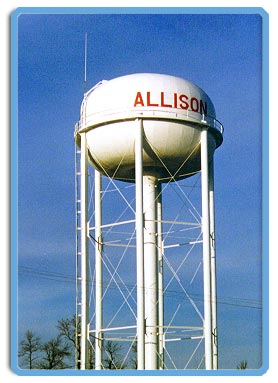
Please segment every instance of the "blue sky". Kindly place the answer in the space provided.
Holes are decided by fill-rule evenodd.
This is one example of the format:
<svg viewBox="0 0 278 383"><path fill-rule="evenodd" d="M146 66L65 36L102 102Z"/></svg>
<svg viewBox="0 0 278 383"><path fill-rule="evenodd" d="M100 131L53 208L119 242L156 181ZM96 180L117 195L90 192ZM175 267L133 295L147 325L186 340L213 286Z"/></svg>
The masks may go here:
<svg viewBox="0 0 278 383"><path fill-rule="evenodd" d="M75 310L75 287L73 279L75 274L74 153L73 126L79 118L79 110L83 95L84 63L84 34L88 32L87 89L104 78L108 80L126 74L140 72L163 73L185 78L197 84L209 95L214 104L218 118L225 126L224 141L215 154L216 215L219 307L218 305L220 368L235 368L240 361L246 359L250 368L260 368L262 356L261 344L262 292L262 146L262 16L257 14L57 14L24 14L18 15L18 254L18 333L20 338L28 328L42 335L55 333L55 325L59 319L71 316Z"/></svg>

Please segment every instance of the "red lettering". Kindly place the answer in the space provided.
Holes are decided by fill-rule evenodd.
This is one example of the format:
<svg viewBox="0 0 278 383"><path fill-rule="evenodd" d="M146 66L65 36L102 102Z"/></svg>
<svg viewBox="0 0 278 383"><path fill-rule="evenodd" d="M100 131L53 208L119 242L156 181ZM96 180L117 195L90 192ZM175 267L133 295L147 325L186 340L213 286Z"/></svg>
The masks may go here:
<svg viewBox="0 0 278 383"><path fill-rule="evenodd" d="M177 93L174 93L174 108L177 108Z"/></svg>
<svg viewBox="0 0 278 383"><path fill-rule="evenodd" d="M179 100L181 103L179 105L181 109L183 109L187 110L189 106L188 101L187 103L188 98L189 97L184 94L182 94L179 96Z"/></svg>
<svg viewBox="0 0 278 383"><path fill-rule="evenodd" d="M184 110L188 110L189 109L194 112L198 112L203 115L207 115L208 109L207 102L202 100L195 97L190 98L185 94L173 93L173 104L166 103L165 96L165 91L160 92L160 104L152 102L151 97L151 93L149 90L146 94L146 106L151 107L157 107L180 108ZM139 106L145 107L144 100L141 92L137 92L134 103L134 107Z"/></svg>
<svg viewBox="0 0 278 383"><path fill-rule="evenodd" d="M172 105L170 104L165 104L164 97L164 92L161 92L161 107L168 107L172 108Z"/></svg>
<svg viewBox="0 0 278 383"><path fill-rule="evenodd" d="M203 102L203 100L200 100L200 113L206 115L207 115L207 102Z"/></svg>
<svg viewBox="0 0 278 383"><path fill-rule="evenodd" d="M135 97L134 107L138 106L136 105L144 106L144 102L142 97L141 92L137 92L136 99Z"/></svg>
<svg viewBox="0 0 278 383"><path fill-rule="evenodd" d="M192 111L197 112L198 112L199 108L199 102L197 98L196 97L192 97L190 101L190 106Z"/></svg>
<svg viewBox="0 0 278 383"><path fill-rule="evenodd" d="M155 104L151 103L150 97L151 93L149 92L147 92L147 106L159 106L159 104Z"/></svg>

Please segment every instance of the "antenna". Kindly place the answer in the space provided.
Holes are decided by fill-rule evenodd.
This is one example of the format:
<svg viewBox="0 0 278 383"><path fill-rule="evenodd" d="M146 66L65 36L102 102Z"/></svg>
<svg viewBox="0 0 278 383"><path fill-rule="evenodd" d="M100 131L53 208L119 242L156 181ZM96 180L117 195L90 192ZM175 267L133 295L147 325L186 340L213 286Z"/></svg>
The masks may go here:
<svg viewBox="0 0 278 383"><path fill-rule="evenodd" d="M84 94L86 93L87 77L87 31L85 34L84 52Z"/></svg>

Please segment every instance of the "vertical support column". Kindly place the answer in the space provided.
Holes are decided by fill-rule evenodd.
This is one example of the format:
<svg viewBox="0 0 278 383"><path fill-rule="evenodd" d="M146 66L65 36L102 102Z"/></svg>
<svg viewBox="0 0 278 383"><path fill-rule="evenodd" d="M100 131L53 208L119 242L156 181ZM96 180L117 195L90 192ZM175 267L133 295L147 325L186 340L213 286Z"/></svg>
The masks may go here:
<svg viewBox="0 0 278 383"><path fill-rule="evenodd" d="M81 176L80 180L81 184L81 206L80 204L81 212L81 323L80 346L81 351L80 356L81 362L80 367L82 371L88 367L88 319L89 315L88 313L89 309L88 304L88 269L89 271L88 262L88 234L87 230L88 214L88 155L86 134L85 132L80 134L81 138L81 159L80 166Z"/></svg>
<svg viewBox="0 0 278 383"><path fill-rule="evenodd" d="M159 355L159 368L164 370L164 301L163 288L164 290L163 281L163 247L162 224L162 195L161 184L160 181L157 185L157 196L156 200L157 210L157 238L158 260L158 323L159 329L158 327L159 345L158 349Z"/></svg>
<svg viewBox="0 0 278 383"><path fill-rule="evenodd" d="M143 122L141 119L137 119L135 129L135 164L136 198L136 258L137 280L137 370L145 370L145 319L144 274L144 228L143 205L143 149L142 145L143 129Z"/></svg>
<svg viewBox="0 0 278 383"><path fill-rule="evenodd" d="M201 131L201 169L202 191L202 221L203 243L203 271L204 293L204 327L205 349L205 367L208 371L212 369L212 340L211 317L211 271L210 248L210 218L209 199L208 176L209 171L208 168L208 132L206 128Z"/></svg>
<svg viewBox="0 0 278 383"><path fill-rule="evenodd" d="M158 292L158 274L157 251L157 230L156 215L157 211L156 206L156 202L157 178L152 175L143 175L143 195L144 217L145 228L144 229L144 257L145 293L145 305L146 327L145 348L145 352L147 356L145 363L145 369L150 370L154 370L158 369Z"/></svg>
<svg viewBox="0 0 278 383"><path fill-rule="evenodd" d="M103 318L102 320L103 314L102 291L103 291L102 262L102 199L101 191L102 187L102 177L99 171L95 170L95 237L96 241L95 250L95 270L96 274L95 283L95 290L96 294L95 305L95 328L96 332L95 351L95 369L98 370L102 369L102 331L101 333Z"/></svg>
<svg viewBox="0 0 278 383"><path fill-rule="evenodd" d="M210 242L211 264L211 289L212 311L212 337L213 369L218 369L218 350L217 327L217 296L216 273L216 257L215 234L215 229L214 206L214 168L213 155L209 163L209 195L210 217Z"/></svg>
<svg viewBox="0 0 278 383"><path fill-rule="evenodd" d="M76 142L75 147L75 197L76 219L76 235L75 239L76 243L76 265L75 263L76 271L76 311L75 337L75 368L80 369L80 324L81 314L80 312L81 308L80 303L81 295L80 297L81 292L80 287L81 281L80 276L81 268L80 261L81 263L80 254L81 256L80 247L81 246L80 229L81 222L80 219L81 209L80 202L81 204L80 185L80 158L79 154L81 153Z"/></svg>

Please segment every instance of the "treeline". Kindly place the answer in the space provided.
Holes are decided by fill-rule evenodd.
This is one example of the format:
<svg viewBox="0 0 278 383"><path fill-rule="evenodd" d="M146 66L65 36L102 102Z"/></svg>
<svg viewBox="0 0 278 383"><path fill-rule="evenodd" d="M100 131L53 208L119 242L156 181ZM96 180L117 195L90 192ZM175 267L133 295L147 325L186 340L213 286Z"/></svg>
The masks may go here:
<svg viewBox="0 0 278 383"><path fill-rule="evenodd" d="M19 367L23 369L45 369L49 370L54 369L80 369L80 338L76 338L76 326L78 326L78 333L80 333L80 320L76 324L76 318L74 315L72 318L59 320L57 324L58 335L46 342L42 342L41 337L29 330L25 333L24 338L20 341L18 354L19 358ZM120 343L113 341L105 341L103 345L103 351L102 368L110 370L123 369L137 369L137 348L135 341L129 348L129 352L126 352ZM94 370L94 349L95 339L91 334L90 338L89 357L89 368ZM238 369L247 369L247 361L243 360L235 367Z"/></svg>
<svg viewBox="0 0 278 383"><path fill-rule="evenodd" d="M78 333L80 329L80 321L76 324L76 317L74 316L71 318L59 320L57 324L58 335L46 342L42 342L41 337L33 332L29 330L25 333L24 338L20 341L18 354L19 358L19 367L23 369L80 369L80 339L76 337L76 325L78 326ZM120 343L112 341L105 341L103 345L103 369L136 369L136 343L131 348L131 352L128 360L123 354L123 348ZM91 336L91 344L89 351L90 368L94 370L94 347L95 339Z"/></svg>

